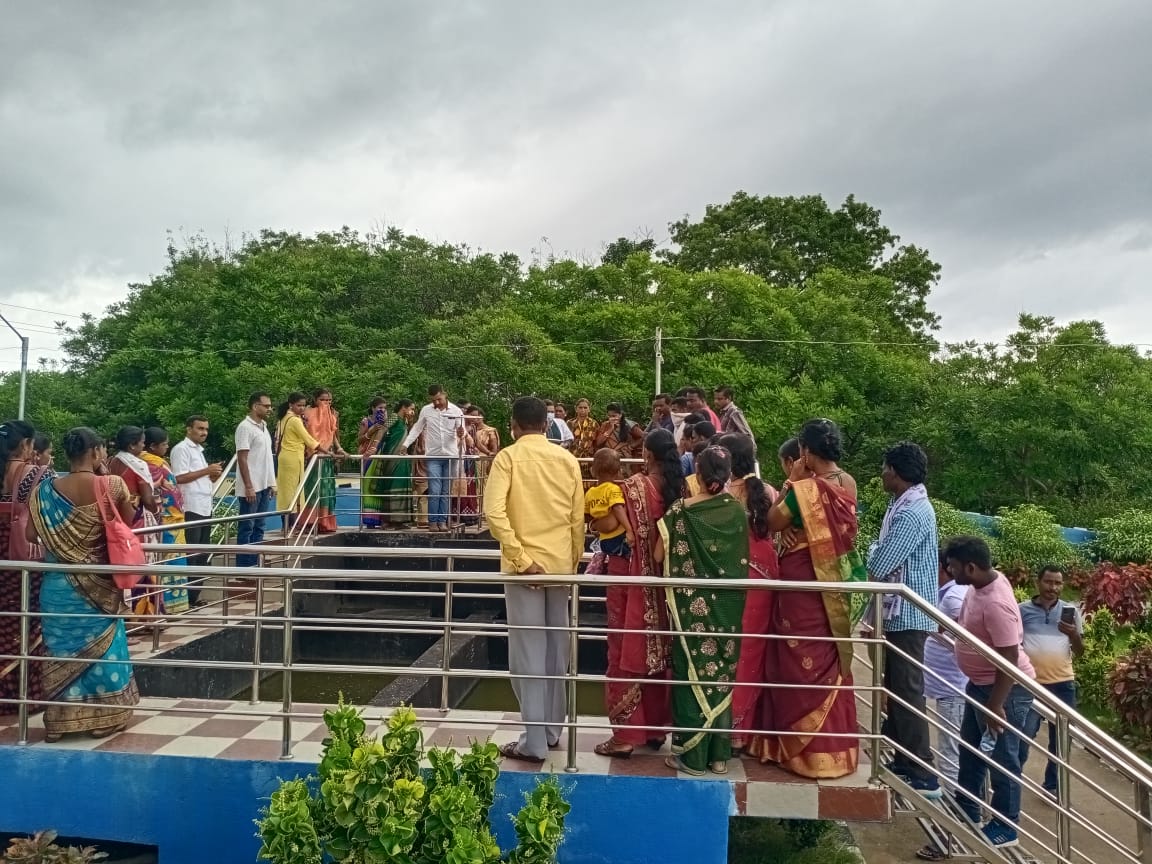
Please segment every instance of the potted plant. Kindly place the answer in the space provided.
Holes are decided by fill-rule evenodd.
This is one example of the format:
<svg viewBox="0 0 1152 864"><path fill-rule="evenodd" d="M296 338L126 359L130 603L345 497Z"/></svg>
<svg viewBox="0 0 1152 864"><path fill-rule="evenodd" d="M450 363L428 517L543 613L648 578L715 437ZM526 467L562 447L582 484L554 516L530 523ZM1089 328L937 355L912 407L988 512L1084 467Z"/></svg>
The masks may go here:
<svg viewBox="0 0 1152 864"><path fill-rule="evenodd" d="M108 857L105 853L97 851L96 847L60 847L55 842L58 835L55 831L41 831L31 837L11 839L3 860L12 864L90 864Z"/></svg>
<svg viewBox="0 0 1152 864"><path fill-rule="evenodd" d="M342 702L324 714L328 732L316 778L282 781L257 823L262 844L258 857L276 864L319 864L326 860L364 864L498 864L503 858L491 832L489 818L499 772L497 747L489 742L473 742L466 753L433 747L426 752L431 768L425 777L420 768L425 743L414 710L403 705L393 712L380 739L368 736L361 712ZM513 820L519 843L507 860L519 864L553 864L563 836L565 817L570 809L555 778L548 778L526 795L526 805Z"/></svg>

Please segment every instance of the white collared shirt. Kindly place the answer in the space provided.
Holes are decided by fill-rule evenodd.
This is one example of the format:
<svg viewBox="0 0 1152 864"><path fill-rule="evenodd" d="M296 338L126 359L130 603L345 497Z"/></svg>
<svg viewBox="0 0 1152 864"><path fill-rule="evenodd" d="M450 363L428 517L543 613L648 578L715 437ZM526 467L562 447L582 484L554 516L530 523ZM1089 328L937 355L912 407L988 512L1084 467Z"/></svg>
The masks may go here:
<svg viewBox="0 0 1152 864"><path fill-rule="evenodd" d="M207 517L213 515L213 500L212 496L213 482L206 474L193 481L179 484L183 499L184 511ZM186 438L172 447L169 458L173 474L177 476L204 470L208 467L203 446Z"/></svg>
<svg viewBox="0 0 1152 864"><path fill-rule="evenodd" d="M274 464L271 438L266 423L258 423L247 415L237 428L235 435L236 452L248 451L247 464L254 493L276 487L276 476ZM242 475L238 469L235 482L237 495L247 495L247 490Z"/></svg>
<svg viewBox="0 0 1152 864"><path fill-rule="evenodd" d="M420 435L424 434L425 456L433 458L455 457L460 455L459 443L456 430L463 427L464 417L459 407L449 402L444 410L437 409L434 404L429 403L422 408L416 421L409 431L403 446L410 447Z"/></svg>

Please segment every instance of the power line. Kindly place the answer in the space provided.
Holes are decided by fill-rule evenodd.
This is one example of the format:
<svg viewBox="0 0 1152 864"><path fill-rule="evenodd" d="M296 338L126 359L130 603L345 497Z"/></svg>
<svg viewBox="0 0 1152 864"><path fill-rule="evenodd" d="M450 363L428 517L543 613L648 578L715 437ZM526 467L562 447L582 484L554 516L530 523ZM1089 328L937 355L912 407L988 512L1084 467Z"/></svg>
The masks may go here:
<svg viewBox="0 0 1152 864"><path fill-rule="evenodd" d="M18 309L71 318L83 319L82 315L55 310L49 310L41 308L24 306L4 302L0 302L0 306Z"/></svg>

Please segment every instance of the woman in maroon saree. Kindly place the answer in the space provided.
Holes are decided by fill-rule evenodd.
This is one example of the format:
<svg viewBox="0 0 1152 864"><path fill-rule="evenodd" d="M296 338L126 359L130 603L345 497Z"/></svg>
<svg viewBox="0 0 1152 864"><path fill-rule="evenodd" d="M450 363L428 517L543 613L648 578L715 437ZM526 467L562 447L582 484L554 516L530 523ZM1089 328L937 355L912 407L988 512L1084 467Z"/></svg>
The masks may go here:
<svg viewBox="0 0 1152 864"><path fill-rule="evenodd" d="M767 654L767 680L780 684L801 686L770 688L763 702L763 729L792 733L761 736L754 741L751 752L800 776L823 779L852 775L858 766L857 718L853 690L829 687L852 687L852 643L820 640L830 638L848 639L851 635L851 603L847 593L779 591L774 604L771 632L783 637L771 640ZM836 464L842 455L839 429L828 419L808 421L799 435L800 458L795 461L782 494L769 513L770 528L790 534L790 542L780 558L780 580L840 583L865 579L862 562L853 545L858 530L855 481Z"/></svg>
<svg viewBox="0 0 1152 864"><path fill-rule="evenodd" d="M627 759L635 747L646 744L658 750L667 735L659 728L671 726L670 692L667 680L670 661L670 637L652 631L668 631L668 614L663 590L648 587L610 586L607 590L607 626L610 631L607 635L608 665L606 689L606 706L614 735L594 748L597 755ZM645 470L622 482L629 522L636 542L629 559L608 557L609 575L650 577L662 575L662 567L653 561L652 553L659 536L657 524L669 507L682 496L684 480L677 446L670 432L660 429L647 434L644 445Z"/></svg>
<svg viewBox="0 0 1152 864"><path fill-rule="evenodd" d="M738 756L750 742L749 732L757 727L762 715L766 678L766 656L769 640L755 636L764 636L770 632L774 591L766 589L747 590L740 631L747 637L742 639L732 703L732 752ZM755 451L752 437L732 432L721 437L717 443L729 452L732 462L732 477L728 489L729 493L746 507L750 517L748 579L779 579L779 563L775 546L768 524L768 512L778 494L772 486L762 482L755 474Z"/></svg>

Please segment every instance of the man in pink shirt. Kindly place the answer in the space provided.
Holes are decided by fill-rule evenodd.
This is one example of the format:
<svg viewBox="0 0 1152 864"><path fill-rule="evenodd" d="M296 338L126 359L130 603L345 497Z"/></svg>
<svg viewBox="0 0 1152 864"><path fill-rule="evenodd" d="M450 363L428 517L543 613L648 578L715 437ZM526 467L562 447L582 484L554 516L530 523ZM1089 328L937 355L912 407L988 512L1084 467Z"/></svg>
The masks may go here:
<svg viewBox="0 0 1152 864"><path fill-rule="evenodd" d="M1020 809L1022 758L1026 753L1023 734L1034 697L1010 675L997 669L982 653L962 639L956 639L956 660L961 671L970 679L965 694L994 715L977 710L972 703L966 704L961 729L961 740L975 751L981 751L1000 768L991 768L992 808L1001 816L995 816L981 829L988 843L1001 849L1018 845L1017 826ZM960 612L958 624L1018 669L1021 675L1034 679L1036 673L1022 648L1023 630L1019 607L1007 578L992 568L989 546L980 538L963 536L951 539L944 553L949 573L958 585L971 585ZM972 822L979 825L990 765L966 747L960 749L956 801ZM991 752L987 749L994 736Z"/></svg>

